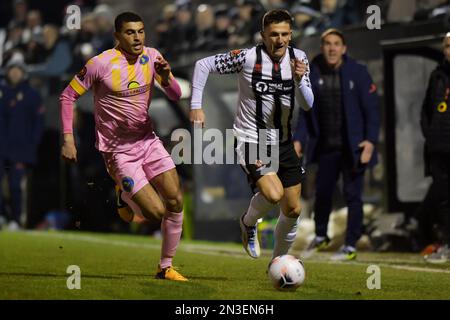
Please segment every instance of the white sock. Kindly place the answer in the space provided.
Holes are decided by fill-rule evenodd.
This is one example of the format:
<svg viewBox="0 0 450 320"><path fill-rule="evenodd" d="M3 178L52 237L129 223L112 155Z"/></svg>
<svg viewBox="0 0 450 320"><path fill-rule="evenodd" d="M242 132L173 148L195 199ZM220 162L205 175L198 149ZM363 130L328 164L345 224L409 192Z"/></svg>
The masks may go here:
<svg viewBox="0 0 450 320"><path fill-rule="evenodd" d="M267 200L259 191L252 198L248 209L246 214L243 219L245 226L252 226L256 225L258 219L263 217L271 210L274 205Z"/></svg>
<svg viewBox="0 0 450 320"><path fill-rule="evenodd" d="M299 218L290 218L285 216L280 209L280 214L275 228L274 235L275 240L273 254L272 259L278 256L283 255L287 253L292 244L295 239L297 230L297 222Z"/></svg>

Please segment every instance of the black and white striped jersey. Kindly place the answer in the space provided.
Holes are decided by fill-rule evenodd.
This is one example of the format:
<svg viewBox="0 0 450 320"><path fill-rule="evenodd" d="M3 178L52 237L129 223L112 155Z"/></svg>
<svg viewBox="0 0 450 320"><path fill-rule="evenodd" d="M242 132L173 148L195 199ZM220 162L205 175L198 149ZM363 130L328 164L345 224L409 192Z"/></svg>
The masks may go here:
<svg viewBox="0 0 450 320"><path fill-rule="evenodd" d="M309 64L305 53L301 50L289 47L284 57L278 62L273 62L261 44L249 49L234 50L227 53L219 54L201 59L196 63L192 83L192 90L191 109L198 109L202 107L202 95L209 73L229 74L238 73L239 99L237 113L233 126L235 135L238 140L252 143L265 142L258 139L262 128L267 138L265 144L283 143L291 140L291 120L295 104L307 110L311 108L314 100L309 77ZM294 57L303 61L307 66L307 71L298 84L294 82L290 62Z"/></svg>

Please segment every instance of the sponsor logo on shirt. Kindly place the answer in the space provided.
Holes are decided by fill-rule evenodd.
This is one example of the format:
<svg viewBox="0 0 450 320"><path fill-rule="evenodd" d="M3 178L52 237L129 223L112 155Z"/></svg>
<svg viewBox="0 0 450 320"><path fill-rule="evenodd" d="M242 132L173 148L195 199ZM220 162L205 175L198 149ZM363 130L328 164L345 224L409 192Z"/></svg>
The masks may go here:
<svg viewBox="0 0 450 320"><path fill-rule="evenodd" d="M133 89L138 88L140 84L136 81L130 81L132 82L128 83L127 88L129 89Z"/></svg>
<svg viewBox="0 0 450 320"><path fill-rule="evenodd" d="M129 86L130 88L126 90L118 91L113 91L112 94L113 95L117 97L128 97L136 95L142 94L150 90L151 86L151 84L150 83L143 86L136 87L136 85L140 85L136 82L135 82L132 84L130 82Z"/></svg>
<svg viewBox="0 0 450 320"><path fill-rule="evenodd" d="M291 81L279 82L264 81L260 81L255 84L255 88L257 92L264 93L275 94L273 93L284 94L289 94L292 90L293 87Z"/></svg>
<svg viewBox="0 0 450 320"><path fill-rule="evenodd" d="M446 102L444 101L440 103L437 108L438 112L442 113L447 111L448 107Z"/></svg>

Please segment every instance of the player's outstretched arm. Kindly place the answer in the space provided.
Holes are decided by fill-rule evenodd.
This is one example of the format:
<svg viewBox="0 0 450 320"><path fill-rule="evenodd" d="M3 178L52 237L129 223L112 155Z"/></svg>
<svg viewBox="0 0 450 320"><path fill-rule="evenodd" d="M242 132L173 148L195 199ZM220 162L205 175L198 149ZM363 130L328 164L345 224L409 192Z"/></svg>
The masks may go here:
<svg viewBox="0 0 450 320"><path fill-rule="evenodd" d="M193 74L192 83L192 90L191 105L190 120L193 124L200 123L204 128L205 120L205 116L203 111L201 110L203 93L208 78L210 73L228 74L240 72L245 64L247 49L241 50L234 50L227 53L218 54L201 59L196 62Z"/></svg>

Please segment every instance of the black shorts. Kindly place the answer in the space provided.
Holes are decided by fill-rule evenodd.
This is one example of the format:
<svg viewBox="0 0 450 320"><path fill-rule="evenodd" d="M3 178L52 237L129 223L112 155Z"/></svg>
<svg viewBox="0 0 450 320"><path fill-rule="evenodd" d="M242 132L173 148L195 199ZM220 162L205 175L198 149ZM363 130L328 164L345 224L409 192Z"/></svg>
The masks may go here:
<svg viewBox="0 0 450 320"><path fill-rule="evenodd" d="M306 172L302 165L301 160L297 155L292 142L278 145L279 149L278 164L279 165L271 167L278 167L277 170L269 168L272 166L262 166L267 168L265 171L260 169L262 168L254 162L255 156L250 160L250 151L257 149L257 145L245 142L237 142L235 139L235 150L239 161L244 171L247 175L250 184L254 189L256 186L256 182L263 176L269 172L276 172L284 188L287 188L302 183ZM267 146L267 150L266 154L270 157L272 153L272 146Z"/></svg>

